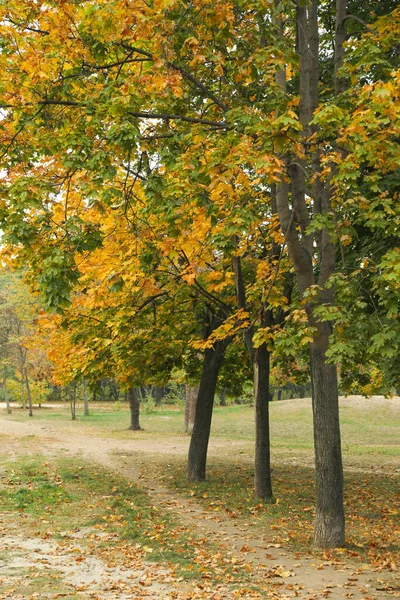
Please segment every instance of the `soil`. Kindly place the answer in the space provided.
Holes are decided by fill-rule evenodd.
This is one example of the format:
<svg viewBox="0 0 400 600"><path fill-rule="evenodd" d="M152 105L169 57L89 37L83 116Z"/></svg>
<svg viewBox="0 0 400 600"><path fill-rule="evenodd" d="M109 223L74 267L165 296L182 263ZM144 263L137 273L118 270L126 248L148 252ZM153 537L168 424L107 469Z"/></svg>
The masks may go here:
<svg viewBox="0 0 400 600"><path fill-rule="evenodd" d="M206 511L193 499L187 499L163 486L162 481L152 474L152 469L145 469L147 455L166 461L169 456L186 456L189 439L153 440L141 440L139 431L131 441L80 435L75 431L73 436L68 429L57 429L55 424L50 422L17 422L0 413L1 449L3 456L16 457L21 453L35 452L40 446L40 452L49 456L76 455L114 471L145 488L153 504L164 511L171 511L175 518L204 537L211 538L236 560L249 563L258 577L270 578L275 583L282 582L281 589L264 597L287 598L295 597L310 600L350 598L354 600L383 600L400 597L400 581L396 573L374 572L369 565L332 564L328 561L324 563L312 556L295 556L287 549L273 542L273 532L264 531L259 537L249 536L245 526L234 524L231 519L213 515ZM223 588L210 590L181 582L172 582L166 569L160 566L142 564L140 568L127 569L114 566L110 569L100 557L88 556L78 563L52 541L21 538L17 530L11 536L8 529L0 540L2 556L6 550L13 557L12 562L0 560L0 579L6 580L22 566L29 570L39 564L62 573L69 586L66 593L46 596L38 594L37 598L97 598L101 600L140 598L156 599L179 598L206 598L221 600L239 597ZM226 440L212 440L211 452L236 453L242 442ZM0 598L27 598L13 588L9 596L0 594ZM379 406L382 400L377 397L374 401ZM245 598L255 598L249 591ZM360 401L356 398L348 401Z"/></svg>

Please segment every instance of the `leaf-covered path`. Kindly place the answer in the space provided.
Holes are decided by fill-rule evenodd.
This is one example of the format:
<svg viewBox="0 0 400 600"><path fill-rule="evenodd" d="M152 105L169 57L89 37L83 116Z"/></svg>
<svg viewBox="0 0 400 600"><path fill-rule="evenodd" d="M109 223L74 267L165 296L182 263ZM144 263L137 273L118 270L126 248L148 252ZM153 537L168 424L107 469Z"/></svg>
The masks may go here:
<svg viewBox="0 0 400 600"><path fill-rule="evenodd" d="M158 460L173 455L185 457L188 441L182 438L163 439L159 441L141 439L140 433L130 440L122 440L85 435L77 429L71 436L71 429L57 429L51 421L16 422L1 414L0 423L2 456L16 457L20 454L40 452L53 459L60 455L79 456L90 463L96 463L138 484L149 494L151 503L160 511L170 511L176 520L205 540L201 550L204 562L215 565L222 556L235 567L245 567L254 586L262 581L265 591L263 597L250 586L247 590L237 588L224 578L225 571L221 568L221 586L213 587L206 580L189 583L173 579L165 565L133 564L132 568L115 564L100 556L83 557L77 572L70 566L76 564L68 549L57 549L51 541L20 539L16 530L13 535L7 525L7 515L3 515L2 552L18 548L18 560L25 564L37 560L53 564L57 555L57 567L81 595L85 589L85 598L109 599L114 598L208 598L216 600L228 598L285 598L296 597L310 600L351 598L355 600L384 599L400 597L400 583L396 572L378 572L367 565L349 564L348 560L336 561L324 556L294 554L277 542L273 531L260 531L258 536L250 535L245 523L239 522L222 512L205 510L194 498L185 497L164 486L153 465ZM212 451L239 452L243 442L212 440ZM98 583L88 591L85 582L85 570L91 577L95 576ZM68 597L63 593L48 597ZM78 544L78 540L72 539L73 544ZM152 462L146 458L150 453ZM19 597L14 595L0 597Z"/></svg>

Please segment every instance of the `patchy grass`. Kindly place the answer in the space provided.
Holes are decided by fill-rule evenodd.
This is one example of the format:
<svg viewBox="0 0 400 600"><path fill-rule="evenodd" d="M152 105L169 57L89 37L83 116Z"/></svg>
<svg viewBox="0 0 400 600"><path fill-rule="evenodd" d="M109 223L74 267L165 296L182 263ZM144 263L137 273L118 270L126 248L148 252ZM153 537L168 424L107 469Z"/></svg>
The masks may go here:
<svg viewBox="0 0 400 600"><path fill-rule="evenodd" d="M61 574L56 571L47 571L44 573L37 571L32 571L32 568L18 568L19 583L17 587L10 587L8 584L4 585L0 585L0 598L45 598L54 597L54 590L57 589L57 595L65 600L69 600L76 599L76 594L74 589L67 582L63 582ZM80 595L85 600L89 597Z"/></svg>
<svg viewBox="0 0 400 600"><path fill-rule="evenodd" d="M3 463L1 472L0 505L10 521L17 520L19 533L23 530L25 538L40 537L45 539L64 540L73 532L86 531L100 532L105 541L98 544L111 560L121 551L122 556L116 560L119 565L130 553L142 555L145 560L160 563L172 569L175 577L196 578L221 579L221 572L231 578L246 579L246 573L236 566L233 573L230 560L221 556L217 564L205 559L215 550L209 540L197 538L187 527L179 525L171 516L160 511L152 505L147 494L137 486L99 467L87 465L76 459L60 459L51 464L42 457L24 457L15 464ZM37 585L44 577L41 573Z"/></svg>
<svg viewBox="0 0 400 600"><path fill-rule="evenodd" d="M247 531L256 537L265 531L271 543L289 547L294 551L311 552L312 546L314 503L314 470L306 467L278 465L274 467L273 478L275 502L265 503L254 498L252 486L254 473L249 467L224 461L223 465L215 466L208 470L208 481L195 485L187 482L183 470L177 465L171 466L172 472L164 481L186 497L194 497L210 513L230 518L246 526ZM347 548L329 554L338 558L346 556L360 562L367 561L375 567L390 569L399 564L400 532L399 524L400 488L397 472L366 474L355 472L345 475L345 500L347 535Z"/></svg>
<svg viewBox="0 0 400 600"><path fill-rule="evenodd" d="M253 498L253 408L244 406L217 407L214 412L212 438L228 442L225 447L211 447L207 482L199 485L188 484L185 479L185 456L153 453L150 458L143 453L124 453L128 461L151 471L167 485L201 502L208 511L217 517L222 515L240 522L256 535L265 531L275 544L289 545L294 551L311 549L314 505L314 489L311 404L309 400L289 400L271 403L271 430L275 503L264 505ZM341 401L342 440L346 478L345 482L348 547L341 554L359 561L368 561L378 568L398 561L399 533L399 507L400 404L398 400L345 399ZM106 481L98 470L75 465L64 460L56 469L64 484L60 487L53 475L47 473L47 484L30 474L30 483L24 482L24 491L13 489L13 508L29 515L31 503L46 507L33 513L41 519L49 521L62 505L72 528L76 525L74 510L80 515L79 503L94 495L93 509L83 511L87 526L104 527L117 534L119 539L150 548L149 557L170 562L187 574L199 574L201 549L186 528L179 527L148 504L147 496L141 495L137 489L107 475ZM164 408L141 418L145 432L133 433L126 430L130 414L125 406L120 412L113 412L111 407L93 405L90 416L71 423L68 411L36 411L34 419L44 422L50 419L66 432L118 439L153 440L160 448L167 437L171 441L183 439L183 413L175 408ZM11 419L27 420L26 416L17 412Z"/></svg>
<svg viewBox="0 0 400 600"><path fill-rule="evenodd" d="M24 457L15 466L6 468L2 475L2 486L0 492L0 499L2 508L8 510L17 510L27 515L40 516L45 512L50 513L58 505L71 502L70 492L66 490L61 479L48 465L38 458Z"/></svg>

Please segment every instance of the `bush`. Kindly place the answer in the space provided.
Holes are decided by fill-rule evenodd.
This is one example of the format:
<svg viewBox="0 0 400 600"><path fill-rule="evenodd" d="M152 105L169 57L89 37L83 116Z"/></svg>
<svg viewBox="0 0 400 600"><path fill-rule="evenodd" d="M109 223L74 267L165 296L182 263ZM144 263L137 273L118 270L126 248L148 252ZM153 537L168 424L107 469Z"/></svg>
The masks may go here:
<svg viewBox="0 0 400 600"><path fill-rule="evenodd" d="M49 386L46 381L41 381L29 380L30 390L33 403L38 404L45 403L49 396L51 392ZM21 381L10 379L7 383L8 390L9 392L10 400L17 403L22 404L22 386ZM25 401L28 402L26 386L24 390L25 396Z"/></svg>

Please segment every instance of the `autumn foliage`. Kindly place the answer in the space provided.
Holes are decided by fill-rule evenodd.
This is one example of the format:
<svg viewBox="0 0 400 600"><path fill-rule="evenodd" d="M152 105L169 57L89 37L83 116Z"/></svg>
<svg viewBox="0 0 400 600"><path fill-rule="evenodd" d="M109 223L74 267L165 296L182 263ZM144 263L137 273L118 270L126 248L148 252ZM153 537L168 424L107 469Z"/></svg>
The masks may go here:
<svg viewBox="0 0 400 600"><path fill-rule="evenodd" d="M57 382L113 376L127 386L167 383L173 368L182 369L188 382L193 375L192 364L203 360L199 399L205 392L207 358L217 377L228 344L246 344L248 365L254 370L257 429L256 455L264 465L269 462L267 443L270 365L276 378L308 376L306 353L312 380L317 483L316 543L322 547L340 546L344 540L342 473L338 411L338 370L344 390L391 392L398 385L399 327L399 86L398 43L400 12L391 2L380 3L378 14L367 14L359 2L336 1L333 17L328 2L212 1L157 0L140 4L123 0L88 2L41 2L4 2L0 7L0 100L1 104L0 141L2 161L0 217L4 233L4 255L16 266L27 265L32 286L42 294L49 312L41 317ZM200 444L206 454L212 407L212 399L203 424L195 424L191 449L200 430L208 429ZM205 477L205 464L196 472L188 468L194 479Z"/></svg>

